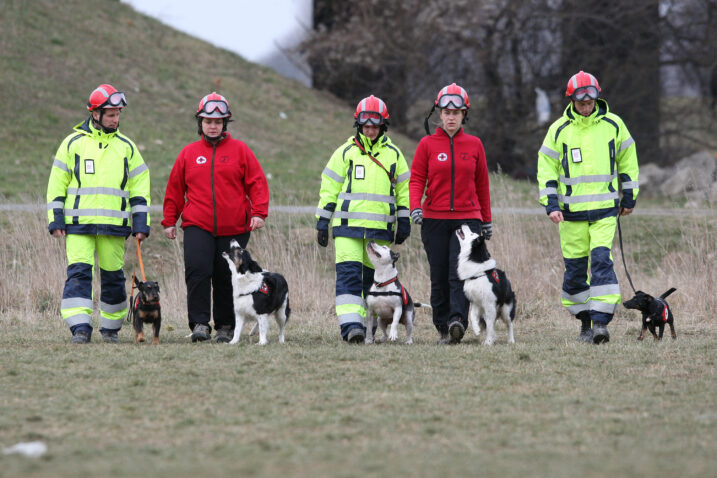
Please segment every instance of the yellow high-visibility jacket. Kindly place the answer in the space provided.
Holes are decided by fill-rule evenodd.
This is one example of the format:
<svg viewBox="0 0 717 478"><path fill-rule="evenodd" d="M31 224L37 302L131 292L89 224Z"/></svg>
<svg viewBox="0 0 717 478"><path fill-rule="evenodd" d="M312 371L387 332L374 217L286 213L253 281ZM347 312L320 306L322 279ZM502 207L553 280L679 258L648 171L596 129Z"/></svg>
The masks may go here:
<svg viewBox="0 0 717 478"><path fill-rule="evenodd" d="M50 233L57 229L64 229L69 234L85 234L119 236L126 237L140 232L149 235L150 177L149 170L135 144L120 132L106 133L93 127L91 117L74 128L74 133L64 139L56 153L48 182L47 195L48 220Z"/></svg>
<svg viewBox="0 0 717 478"><path fill-rule="evenodd" d="M328 228L329 220L333 217L332 225L334 237L377 239L393 241L396 223L403 220L410 229L409 218L409 187L410 171L403 155L385 134L378 137L375 144L360 132L357 137L364 151L355 142L356 137L351 137L334 152L322 173L322 179L319 202L316 213L317 228ZM369 154L382 164L383 168L370 159Z"/></svg>
<svg viewBox="0 0 717 478"><path fill-rule="evenodd" d="M587 117L579 115L573 108L572 103L565 109L563 116L551 125L538 154L538 166L539 200L549 214L554 211L562 211L565 220L596 220L617 215L618 207L633 208L638 192L638 176L639 172L635 142L621 118L609 111L607 101L598 98L593 113ZM622 200L619 196L618 187L622 188Z"/></svg>

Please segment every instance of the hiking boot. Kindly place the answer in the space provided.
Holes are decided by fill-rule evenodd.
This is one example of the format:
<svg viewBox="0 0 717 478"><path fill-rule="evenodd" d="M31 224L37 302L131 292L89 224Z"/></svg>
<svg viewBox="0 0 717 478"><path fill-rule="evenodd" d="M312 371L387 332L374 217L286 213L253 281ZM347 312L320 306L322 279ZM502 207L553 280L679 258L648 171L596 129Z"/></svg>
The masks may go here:
<svg viewBox="0 0 717 478"><path fill-rule="evenodd" d="M210 333L210 329L208 325L200 324L196 324L191 335L192 342L202 341L206 341L211 338Z"/></svg>
<svg viewBox="0 0 717 478"><path fill-rule="evenodd" d="M81 329L76 331L73 335L71 341L72 344L83 344L90 343L91 333Z"/></svg>
<svg viewBox="0 0 717 478"><path fill-rule="evenodd" d="M440 332L440 337L436 343L438 345L445 345L450 343L450 338L448 332Z"/></svg>
<svg viewBox="0 0 717 478"><path fill-rule="evenodd" d="M580 333L577 339L578 342L593 343L593 334L592 323L590 319L581 321L581 326Z"/></svg>
<svg viewBox="0 0 717 478"><path fill-rule="evenodd" d="M597 324L593 324L592 333L592 339L594 344L600 344L609 342L610 336L606 324L601 324L595 323Z"/></svg>
<svg viewBox="0 0 717 478"><path fill-rule="evenodd" d="M116 330L102 330L101 332L102 340L103 342L108 343L118 343L118 331Z"/></svg>
<svg viewBox="0 0 717 478"><path fill-rule="evenodd" d="M218 343L229 343L233 339L234 331L230 326L223 326L217 329L216 328L215 341Z"/></svg>
<svg viewBox="0 0 717 478"><path fill-rule="evenodd" d="M453 321L448 325L449 343L452 344L459 344L463 337L465 332L465 328L460 321Z"/></svg>
<svg viewBox="0 0 717 478"><path fill-rule="evenodd" d="M347 336L347 342L351 344L361 344L365 342L365 334L361 328L356 327L350 330Z"/></svg>

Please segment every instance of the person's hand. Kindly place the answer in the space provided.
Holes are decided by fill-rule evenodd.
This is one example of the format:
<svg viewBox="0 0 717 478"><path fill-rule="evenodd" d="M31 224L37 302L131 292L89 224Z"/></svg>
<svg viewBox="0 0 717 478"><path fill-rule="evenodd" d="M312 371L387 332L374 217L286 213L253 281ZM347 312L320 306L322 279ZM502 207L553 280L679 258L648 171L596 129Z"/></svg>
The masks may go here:
<svg viewBox="0 0 717 478"><path fill-rule="evenodd" d="M143 233L139 233L138 231L135 236L140 243L147 239L147 235Z"/></svg>
<svg viewBox="0 0 717 478"><path fill-rule="evenodd" d="M410 215L413 223L418 225L422 224L423 218L422 208L417 208L412 211L411 211Z"/></svg>
<svg viewBox="0 0 717 478"><path fill-rule="evenodd" d="M564 219L563 215L561 211L554 211L549 214L550 219L553 223L557 224L564 221Z"/></svg>
<svg viewBox="0 0 717 478"><path fill-rule="evenodd" d="M620 216L625 216L630 215L633 211L634 208L626 208L622 207L624 208L620 208L620 213L619 211Z"/></svg>
<svg viewBox="0 0 717 478"><path fill-rule="evenodd" d="M264 227L265 223L264 219L261 219L263 218L256 216L252 216L250 222L250 230L253 230L258 229Z"/></svg>
<svg viewBox="0 0 717 478"><path fill-rule="evenodd" d="M64 229L56 229L52 231L52 236L57 238L66 236L66 230Z"/></svg>
<svg viewBox="0 0 717 478"><path fill-rule="evenodd" d="M486 223L482 223L481 228L482 235L484 236L486 240L490 240L492 236L493 231L491 222L484 222Z"/></svg>
<svg viewBox="0 0 717 478"><path fill-rule="evenodd" d="M411 230L410 219L407 217L400 217L397 221L397 228L394 241L395 244L401 244L410 236Z"/></svg>
<svg viewBox="0 0 717 478"><path fill-rule="evenodd" d="M317 240L318 244L322 247L327 247L328 243L328 230L318 230L317 233Z"/></svg>
<svg viewBox="0 0 717 478"><path fill-rule="evenodd" d="M171 226L164 229L164 233L167 238L172 239L176 239L176 226Z"/></svg>

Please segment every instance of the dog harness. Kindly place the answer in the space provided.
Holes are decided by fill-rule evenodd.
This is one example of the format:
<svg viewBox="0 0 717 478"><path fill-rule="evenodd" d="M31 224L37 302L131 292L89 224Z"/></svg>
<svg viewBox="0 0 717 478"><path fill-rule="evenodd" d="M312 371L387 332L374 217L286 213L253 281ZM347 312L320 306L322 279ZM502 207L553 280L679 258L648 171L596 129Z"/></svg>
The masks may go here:
<svg viewBox="0 0 717 478"><path fill-rule="evenodd" d="M496 283L500 283L499 274L498 276L497 269L493 268L495 269L490 269L466 279L466 281L471 280L473 280L481 277L486 276L490 273L490 277L492 277L494 282Z"/></svg>
<svg viewBox="0 0 717 478"><path fill-rule="evenodd" d="M402 300L402 305L407 305L408 301L408 295L405 289L402 284L398 280L398 275L391 279L382 283L374 281L373 285L378 288L383 287L390 284L395 282L400 291L381 292L371 291L368 292L368 295L381 296L393 296L391 295L401 296Z"/></svg>
<svg viewBox="0 0 717 478"><path fill-rule="evenodd" d="M659 297L655 299L662 307L661 317L664 322L667 322L669 317L669 309L667 304L665 300Z"/></svg>
<svg viewBox="0 0 717 478"><path fill-rule="evenodd" d="M265 295L269 295L269 288L267 282L263 280L261 285L258 289L251 292L250 292L239 294L241 296L246 296L251 295L256 292L260 292Z"/></svg>

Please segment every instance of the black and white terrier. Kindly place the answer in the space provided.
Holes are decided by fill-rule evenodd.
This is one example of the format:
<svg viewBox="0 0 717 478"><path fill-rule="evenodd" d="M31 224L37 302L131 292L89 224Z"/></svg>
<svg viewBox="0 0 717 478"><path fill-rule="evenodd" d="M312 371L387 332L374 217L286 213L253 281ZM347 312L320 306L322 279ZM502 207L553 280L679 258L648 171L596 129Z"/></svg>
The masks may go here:
<svg viewBox="0 0 717 478"><path fill-rule="evenodd" d="M674 326L674 318L672 310L665 300L667 296L677 290L675 288L671 288L660 296L655 298L641 291L637 291L634 297L622 304L627 308L639 310L642 314L642 331L636 340L643 340L648 329L656 340L662 340L665 327L665 324L669 325L672 338L676 339L677 337ZM656 333L656 328L659 329L659 337Z"/></svg>
<svg viewBox="0 0 717 478"><path fill-rule="evenodd" d="M496 261L490 258L483 236L470 230L469 226L464 223L456 232L460 245L460 250L457 269L458 277L464 281L464 292L471 305L470 310L470 320L474 333L478 336L483 328L487 331L484 344L490 345L496 341L495 322L498 315L504 321L508 329L508 343L514 343L513 322L515 317L516 299L510 283L505 273L496 267Z"/></svg>
<svg viewBox="0 0 717 478"><path fill-rule="evenodd" d="M284 329L290 315L289 298L289 291L287 282L281 274L264 271L252 258L248 251L239 246L238 241L232 240L230 244L230 251L221 253L229 266L231 272L235 318L234 336L229 344L235 344L239 342L242 329L245 319L251 319L256 320L259 331L259 345L267 344L267 334L269 326L269 317L274 316L279 328L279 343L285 343Z"/></svg>
<svg viewBox="0 0 717 478"><path fill-rule="evenodd" d="M395 264L401 254L391 251L390 247L377 245L374 241L370 241L366 247L369 258L374 267L374 281L366 297L367 307L367 335L364 343L374 343L373 329L375 320L383 333L383 337L374 340L378 343L387 340L395 342L398 338L398 324L402 323L406 328L407 337L405 343L412 344L412 337L415 307L430 307L420 303L414 303L408 292L398 279L398 273ZM391 326L390 331L387 334L387 326L390 322Z"/></svg>

